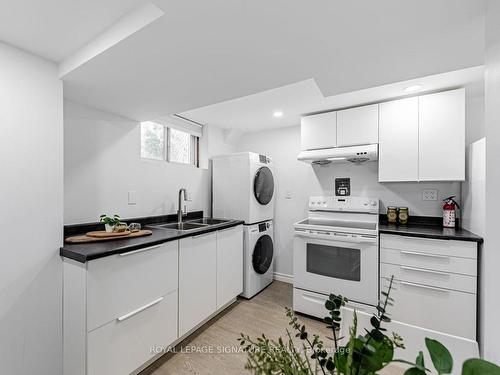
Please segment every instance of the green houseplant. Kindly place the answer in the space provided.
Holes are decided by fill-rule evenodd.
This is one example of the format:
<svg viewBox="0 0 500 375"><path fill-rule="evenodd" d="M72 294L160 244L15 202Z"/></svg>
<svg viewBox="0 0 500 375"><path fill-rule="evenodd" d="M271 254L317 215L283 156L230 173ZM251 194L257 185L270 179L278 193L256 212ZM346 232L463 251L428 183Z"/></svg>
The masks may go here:
<svg viewBox="0 0 500 375"><path fill-rule="evenodd" d="M383 325L391 321L389 317L388 309L395 301L389 296L394 285L391 277L387 291L381 292L384 298L377 306L378 314L371 317L371 329L361 334L357 333L357 317L355 311L347 345L341 345L338 333L341 320L341 309L348 300L343 296L331 294L324 305L329 315L323 319L332 334L333 347L327 347L322 339L317 335L309 335L305 326L300 324L292 310L288 308L286 312L292 331L286 330L287 335L286 339L270 340L264 335L255 339L243 334L238 339L247 355L246 369L257 375L270 374L297 375L337 374L352 375L374 375L391 363L398 362L408 365L405 375L424 375L430 373L421 351L413 362L394 359L394 349L404 347L403 339L396 333L388 334ZM451 374L453 367L453 358L446 347L436 340L425 338L425 344L430 356L436 374ZM481 359L469 359L462 364L462 375L500 375L500 367ZM302 346L296 347L296 339Z"/></svg>
<svg viewBox="0 0 500 375"><path fill-rule="evenodd" d="M120 216L115 214L113 217L108 216L104 214L100 216L100 222L105 224L105 228L106 232L113 232L116 225L120 224Z"/></svg>

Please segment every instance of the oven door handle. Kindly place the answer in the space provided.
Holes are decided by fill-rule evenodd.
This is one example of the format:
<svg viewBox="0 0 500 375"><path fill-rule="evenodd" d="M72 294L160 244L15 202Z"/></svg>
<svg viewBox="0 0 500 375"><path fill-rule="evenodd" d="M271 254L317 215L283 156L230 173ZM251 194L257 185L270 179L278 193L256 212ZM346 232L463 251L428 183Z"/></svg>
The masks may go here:
<svg viewBox="0 0 500 375"><path fill-rule="evenodd" d="M353 237L349 235L345 234L336 234L332 232L326 232L312 233L309 231L298 231L296 230L294 235L307 238L328 240L332 241L336 241L352 243L377 243L377 236L370 236L360 235L357 237Z"/></svg>

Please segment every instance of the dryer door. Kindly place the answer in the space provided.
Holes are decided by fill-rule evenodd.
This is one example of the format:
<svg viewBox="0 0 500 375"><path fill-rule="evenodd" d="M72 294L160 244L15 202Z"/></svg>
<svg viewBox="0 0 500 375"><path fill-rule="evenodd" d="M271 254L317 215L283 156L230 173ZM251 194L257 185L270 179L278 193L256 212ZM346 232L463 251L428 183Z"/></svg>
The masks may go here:
<svg viewBox="0 0 500 375"><path fill-rule="evenodd" d="M274 180L272 172L268 167L264 166L257 170L254 179L254 195L258 202L262 205L267 205L272 199L274 191Z"/></svg>
<svg viewBox="0 0 500 375"><path fill-rule="evenodd" d="M267 272L272 263L273 257L273 243L272 239L269 235L265 234L258 239L255 245L252 256L252 264L255 271L259 274L263 274Z"/></svg>

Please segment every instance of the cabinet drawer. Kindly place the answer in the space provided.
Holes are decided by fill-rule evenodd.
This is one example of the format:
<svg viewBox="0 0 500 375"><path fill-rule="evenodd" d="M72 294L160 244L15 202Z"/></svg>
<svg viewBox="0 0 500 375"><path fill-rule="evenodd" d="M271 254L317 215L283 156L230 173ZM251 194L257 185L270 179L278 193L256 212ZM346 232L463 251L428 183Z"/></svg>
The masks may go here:
<svg viewBox="0 0 500 375"><path fill-rule="evenodd" d="M475 294L477 289L477 278L474 276L462 275L439 271L425 269L401 265L397 265L381 263L380 273L382 278L390 278L393 274L396 279L405 281L415 283L447 289L466 292Z"/></svg>
<svg viewBox="0 0 500 375"><path fill-rule="evenodd" d="M107 323L127 313L176 289L178 284L178 240L159 245L95 260L88 262L87 277L87 329L90 331Z"/></svg>
<svg viewBox="0 0 500 375"><path fill-rule="evenodd" d="M474 242L451 240L429 239L425 238L409 237L394 235L381 234L380 239L380 247L394 249L419 252L424 253L435 254L475 259L477 258L477 244Z"/></svg>
<svg viewBox="0 0 500 375"><path fill-rule="evenodd" d="M477 263L475 259L463 258L459 258L446 255L433 254L424 252L406 250L402 250L382 248L380 252L381 262L386 263L426 269L466 275L472 276L476 276L477 272Z"/></svg>
<svg viewBox="0 0 500 375"><path fill-rule="evenodd" d="M395 280L394 283L395 289L391 293L391 297L395 300L394 305L390 309L391 319L420 327L471 339L476 340L476 294L455 291L403 281ZM387 290L388 281L385 279L381 279L381 290Z"/></svg>
<svg viewBox="0 0 500 375"><path fill-rule="evenodd" d="M149 307L142 306L143 310L121 320L116 319L88 334L87 354L88 368L87 375L121 375L131 373L153 357L156 353L150 349L158 346L166 348L177 339L177 291L173 291L159 300L149 301Z"/></svg>

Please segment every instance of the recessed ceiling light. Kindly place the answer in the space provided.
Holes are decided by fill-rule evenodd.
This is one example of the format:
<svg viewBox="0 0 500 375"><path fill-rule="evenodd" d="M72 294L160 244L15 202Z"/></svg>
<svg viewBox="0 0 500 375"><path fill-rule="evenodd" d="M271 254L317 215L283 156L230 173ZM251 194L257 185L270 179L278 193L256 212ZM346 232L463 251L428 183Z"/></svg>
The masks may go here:
<svg viewBox="0 0 500 375"><path fill-rule="evenodd" d="M420 85L411 85L413 86L406 87L404 90L404 92L411 93L409 92L414 92L422 90L422 86Z"/></svg>
<svg viewBox="0 0 500 375"><path fill-rule="evenodd" d="M273 114L273 116L279 118L277 117L281 117L283 116L283 112L279 111L275 111Z"/></svg>

